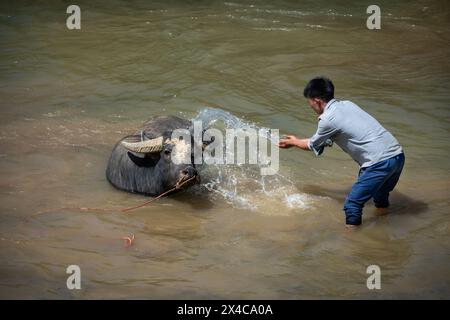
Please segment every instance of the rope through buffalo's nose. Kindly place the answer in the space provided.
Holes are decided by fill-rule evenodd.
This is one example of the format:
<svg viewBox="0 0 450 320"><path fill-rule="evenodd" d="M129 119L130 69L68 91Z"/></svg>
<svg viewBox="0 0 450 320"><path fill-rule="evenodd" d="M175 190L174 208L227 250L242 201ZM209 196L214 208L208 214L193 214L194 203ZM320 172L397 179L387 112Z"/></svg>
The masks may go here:
<svg viewBox="0 0 450 320"><path fill-rule="evenodd" d="M191 181L196 178L196 176L192 176L192 177L186 180L182 181L185 176L182 176L177 182L173 188L167 191L148 201L136 206L125 208L120 210L121 212L125 212L130 211L135 209L140 208L149 204L157 200L167 194L180 188L185 184Z"/></svg>

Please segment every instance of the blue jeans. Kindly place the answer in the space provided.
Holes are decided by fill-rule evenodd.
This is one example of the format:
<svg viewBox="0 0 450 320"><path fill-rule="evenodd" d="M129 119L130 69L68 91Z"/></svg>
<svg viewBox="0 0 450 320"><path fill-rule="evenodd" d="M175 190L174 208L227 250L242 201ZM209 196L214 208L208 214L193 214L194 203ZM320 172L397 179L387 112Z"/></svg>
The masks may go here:
<svg viewBox="0 0 450 320"><path fill-rule="evenodd" d="M346 217L346 224L355 225L360 225L362 221L362 210L366 202L373 197L376 208L385 208L389 206L389 194L394 188L398 181L404 165L405 158L403 153L398 155L365 168L360 169L357 182L352 186L352 190L347 197L344 205L344 209Z"/></svg>

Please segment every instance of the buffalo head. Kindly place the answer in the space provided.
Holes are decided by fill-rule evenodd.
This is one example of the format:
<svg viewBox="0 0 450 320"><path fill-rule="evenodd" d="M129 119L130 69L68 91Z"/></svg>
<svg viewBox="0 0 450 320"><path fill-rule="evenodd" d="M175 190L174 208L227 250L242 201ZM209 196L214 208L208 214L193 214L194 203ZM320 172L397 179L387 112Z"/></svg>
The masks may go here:
<svg viewBox="0 0 450 320"><path fill-rule="evenodd" d="M184 188L199 182L198 173L192 160L193 152L192 144L182 138L172 139L171 134L175 128L190 128L190 122L176 117L157 117L144 124L153 137L147 138L145 127L140 133L123 138L115 147L111 155L106 173L109 181L116 187L122 190L155 196L180 185ZM155 138L155 130L158 134ZM157 129L152 131L148 128Z"/></svg>

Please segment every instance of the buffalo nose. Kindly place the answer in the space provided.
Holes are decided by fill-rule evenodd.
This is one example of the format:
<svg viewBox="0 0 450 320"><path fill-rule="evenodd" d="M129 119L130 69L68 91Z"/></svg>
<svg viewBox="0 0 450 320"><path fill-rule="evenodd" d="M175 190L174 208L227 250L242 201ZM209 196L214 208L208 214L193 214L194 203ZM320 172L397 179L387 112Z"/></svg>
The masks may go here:
<svg viewBox="0 0 450 320"><path fill-rule="evenodd" d="M183 175L188 175L190 177L197 175L197 171L196 169L192 167L189 167L182 170L182 172Z"/></svg>

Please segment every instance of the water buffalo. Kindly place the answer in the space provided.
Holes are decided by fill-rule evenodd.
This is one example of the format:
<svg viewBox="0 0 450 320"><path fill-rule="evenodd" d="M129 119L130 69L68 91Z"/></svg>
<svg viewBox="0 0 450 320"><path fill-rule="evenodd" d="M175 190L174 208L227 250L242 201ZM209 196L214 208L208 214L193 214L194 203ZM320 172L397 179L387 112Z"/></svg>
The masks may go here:
<svg viewBox="0 0 450 320"><path fill-rule="evenodd" d="M106 172L106 176L109 182L118 189L134 193L156 196L174 187L177 183L191 179L185 186L193 185L200 180L194 164L176 164L173 157L193 157L184 153L189 152L194 148L186 148L186 143L179 139L171 140L173 129L191 129L192 122L175 116L156 116L147 121L135 134L122 138L115 146L110 157Z"/></svg>

